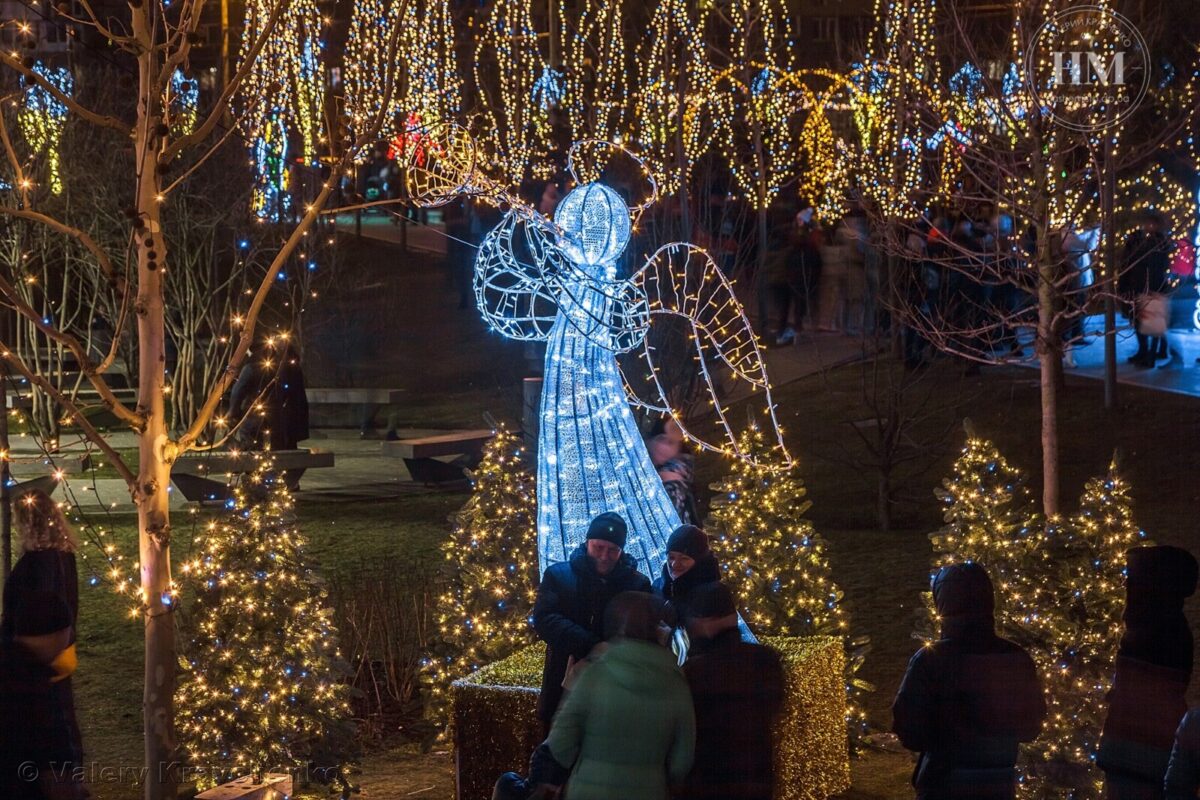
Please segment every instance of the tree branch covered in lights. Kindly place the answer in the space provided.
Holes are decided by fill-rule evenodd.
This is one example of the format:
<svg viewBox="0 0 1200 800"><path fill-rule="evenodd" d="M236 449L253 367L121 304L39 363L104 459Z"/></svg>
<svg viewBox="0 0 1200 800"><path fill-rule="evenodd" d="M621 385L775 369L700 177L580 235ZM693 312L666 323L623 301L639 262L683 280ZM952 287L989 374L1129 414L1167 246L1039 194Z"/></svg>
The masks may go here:
<svg viewBox="0 0 1200 800"><path fill-rule="evenodd" d="M730 475L713 485L712 515L706 525L714 539L713 548L721 563L722 579L737 599L743 618L757 636L801 636L830 635L842 639L847 649L846 676L848 730L852 749L858 750L867 731L867 716L862 704L862 694L875 688L856 676L869 648L869 637L851 637L848 615L842 605L843 593L832 576L825 542L805 516L811 505L802 482L792 469L769 463L770 449L763 431L754 425L742 434L742 449L762 456L761 462L733 461Z"/></svg>
<svg viewBox="0 0 1200 800"><path fill-rule="evenodd" d="M64 67L50 68L38 61L33 65L32 71L41 77L43 81L24 80L24 98L17 115L18 124L28 146L34 156L45 158L44 169L52 194L59 194L62 190L60 171L60 149L68 111L67 105L58 99L60 95L70 97L73 91L73 79L70 72ZM57 88L57 92L47 89L44 84L49 84Z"/></svg>
<svg viewBox="0 0 1200 800"><path fill-rule="evenodd" d="M487 125L481 132L485 155L491 162L499 181L516 185L528 177L545 177L552 171L548 155L552 148L549 114L552 100L561 97L560 79L541 55L529 0L496 0L487 18L474 55L475 88L483 102L483 116Z"/></svg>
<svg viewBox="0 0 1200 800"><path fill-rule="evenodd" d="M505 658L530 644L535 639L529 619L535 601L539 576L536 522L536 490L534 474L522 459L527 455L518 436L500 426L486 446L480 466L472 471L473 493L464 507L456 514L454 531L441 547L445 558L447 587L437 603L437 635L424 668L428 683L430 716L440 725L448 724L450 683L485 665Z"/></svg>
<svg viewBox="0 0 1200 800"><path fill-rule="evenodd" d="M630 124L629 119L634 71L628 58L624 25L629 14L624 0L594 0L582 5L582 10L577 19L572 20L566 2L560 2L560 12L565 26L573 33L566 38L565 85L565 104L570 128L574 137L580 139L591 137L607 141L620 141L628 136Z"/></svg>
<svg viewBox="0 0 1200 800"><path fill-rule="evenodd" d="M259 217L277 220L290 210L290 196L287 192L291 161L295 160L310 168L318 166L325 82L321 60L321 31L323 22L314 0L249 0L246 4L241 62L249 67L239 94L241 105L241 124L250 142L250 155L258 185L252 210ZM255 55L256 35L270 30L269 40L261 51ZM301 153L291 157L288 147L293 138L300 143ZM285 8L272 29L273 13L282 1Z"/></svg>
<svg viewBox="0 0 1200 800"><path fill-rule="evenodd" d="M189 761L203 777L202 788L244 775L260 775L319 765L344 798L350 794L346 765L351 755L354 731L349 703L348 666L342 659L325 592L305 556L306 539L297 525L292 497L267 453L236 491L232 511L213 521L197 537L194 556L183 568L195 596L188 605L180 662L179 711L181 739Z"/></svg>
<svg viewBox="0 0 1200 800"><path fill-rule="evenodd" d="M656 6L646 37L641 40L638 57L640 90L635 95L635 140L658 180L664 194L671 194L688 185L694 164L711 145L714 134L710 111L712 68L706 56L706 47L703 35L705 9L685 0L663 0Z"/></svg>
<svg viewBox="0 0 1200 800"><path fill-rule="evenodd" d="M408 129L457 119L462 101L462 78L456 58L452 9L449 0L415 0L402 4L372 0L356 0L346 49L345 64L346 109L350 116L350 130L354 133L381 111L386 119L384 131L388 138L403 141ZM399 72L391 78L396 82L396 89L388 94L385 81L388 77L386 44L388 36L394 29L398 34ZM388 108L381 107L387 97Z"/></svg>

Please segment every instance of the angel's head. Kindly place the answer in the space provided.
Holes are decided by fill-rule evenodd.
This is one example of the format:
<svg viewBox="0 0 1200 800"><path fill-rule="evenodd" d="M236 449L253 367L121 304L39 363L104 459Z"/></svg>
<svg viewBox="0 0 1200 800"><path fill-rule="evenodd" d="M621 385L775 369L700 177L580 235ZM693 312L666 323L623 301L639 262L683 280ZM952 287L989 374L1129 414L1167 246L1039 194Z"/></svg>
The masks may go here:
<svg viewBox="0 0 1200 800"><path fill-rule="evenodd" d="M554 222L565 232L558 242L563 254L577 265L591 267L610 264L618 258L627 246L631 232L631 220L628 206L614 190L598 182L582 184L574 189L561 201L555 213Z"/></svg>

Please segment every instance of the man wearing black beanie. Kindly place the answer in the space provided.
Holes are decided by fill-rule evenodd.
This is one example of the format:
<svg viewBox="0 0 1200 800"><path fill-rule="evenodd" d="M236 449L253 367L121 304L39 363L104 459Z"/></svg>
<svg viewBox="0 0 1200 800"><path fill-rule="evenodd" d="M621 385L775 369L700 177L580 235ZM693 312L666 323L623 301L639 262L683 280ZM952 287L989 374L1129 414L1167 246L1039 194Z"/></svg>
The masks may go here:
<svg viewBox="0 0 1200 800"><path fill-rule="evenodd" d="M602 641L605 609L614 597L624 591L651 592L649 579L638 572L635 559L623 551L627 536L627 525L621 516L611 511L597 516L589 525L585 540L566 561L551 565L542 578L532 616L537 634L548 646L538 707L539 717L548 728L562 697L562 684L571 663L586 658L594 646Z"/></svg>

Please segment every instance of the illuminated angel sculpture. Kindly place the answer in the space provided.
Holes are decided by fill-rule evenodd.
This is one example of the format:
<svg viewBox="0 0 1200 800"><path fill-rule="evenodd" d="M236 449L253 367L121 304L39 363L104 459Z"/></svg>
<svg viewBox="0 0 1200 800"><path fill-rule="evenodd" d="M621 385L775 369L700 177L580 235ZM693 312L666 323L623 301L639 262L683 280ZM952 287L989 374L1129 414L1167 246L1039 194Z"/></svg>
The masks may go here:
<svg viewBox="0 0 1200 800"><path fill-rule="evenodd" d="M474 282L477 304L486 321L498 332L517 340L546 342L543 394L541 399L537 485L539 553L542 567L567 559L584 537L589 520L600 513L613 510L628 521L627 550L650 576L658 576L665 558L665 542L680 520L649 456L631 409L631 403L666 413L671 413L646 334L655 319L668 314L688 320L702 374L725 437L721 444L707 443L683 427L684 435L701 446L743 457L717 394L716 381L727 374L766 394L766 413L779 434L761 351L731 285L703 249L678 242L658 249L632 277L621 277L618 263L629 242L635 216L655 201L654 182L647 173L651 199L632 210L615 190L597 180L580 180L574 162L582 146L617 146L591 141L573 146L568 168L579 185L563 198L550 221L475 171L472 142L461 129L443 127L428 131L423 164L409 163L409 195L425 205L439 205L462 193L503 203L510 208L482 243L476 260ZM641 347L656 398L651 403L635 396L615 357ZM791 464L781 437L777 437L779 464Z"/></svg>

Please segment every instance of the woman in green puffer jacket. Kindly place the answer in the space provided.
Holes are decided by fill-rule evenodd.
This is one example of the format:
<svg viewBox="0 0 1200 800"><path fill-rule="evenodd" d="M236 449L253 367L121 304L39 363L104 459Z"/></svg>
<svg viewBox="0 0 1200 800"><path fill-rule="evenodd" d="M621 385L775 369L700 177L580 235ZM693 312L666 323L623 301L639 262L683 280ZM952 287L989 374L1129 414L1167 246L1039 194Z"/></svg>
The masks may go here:
<svg viewBox="0 0 1200 800"><path fill-rule="evenodd" d="M692 765L695 741L695 719L690 691L671 650L666 647L671 628L664 619L669 612L663 600L637 591L618 594L606 610L606 626L611 643L606 652L583 670L553 720L547 744L556 763L572 766L565 793L570 800L666 800L670 786L684 780Z"/></svg>

